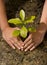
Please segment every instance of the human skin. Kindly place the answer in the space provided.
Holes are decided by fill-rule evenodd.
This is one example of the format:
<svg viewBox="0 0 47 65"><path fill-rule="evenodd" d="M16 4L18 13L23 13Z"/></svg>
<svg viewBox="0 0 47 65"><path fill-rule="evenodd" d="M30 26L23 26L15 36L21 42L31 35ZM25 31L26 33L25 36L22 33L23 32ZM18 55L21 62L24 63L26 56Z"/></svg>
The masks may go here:
<svg viewBox="0 0 47 65"><path fill-rule="evenodd" d="M12 36L12 32L16 29L20 29L16 27L17 28L12 28L8 25L7 20L5 9L4 5L3 0L0 0L0 25L2 33L2 35L5 41L14 49L15 49L15 47L19 49L24 50L25 48L25 52L26 51L30 50L31 51L37 47L42 41L44 37L46 30L47 26L46 28L47 22L47 0L45 2L43 9L41 18L40 22L40 26L39 24L35 33L30 33L28 37L29 38L25 38L27 39L23 42L22 41L20 38L14 37ZM16 43L16 44L15 45L15 43Z"/></svg>
<svg viewBox="0 0 47 65"><path fill-rule="evenodd" d="M13 37L12 34L13 31L17 29L19 30L19 28L15 27L17 28L12 28L8 25L7 18L5 10L4 4L3 0L0 0L0 26L2 33L2 35L5 41L14 49L16 48L21 49L23 48L23 43L21 39L17 37Z"/></svg>
<svg viewBox="0 0 47 65"><path fill-rule="evenodd" d="M43 40L45 33L47 30L47 0L45 0L44 7L43 8L42 15L40 21L40 23L37 28L35 33L30 33L28 37L24 42L25 46L24 47L25 50L23 51L27 51L30 50L31 51L35 49Z"/></svg>

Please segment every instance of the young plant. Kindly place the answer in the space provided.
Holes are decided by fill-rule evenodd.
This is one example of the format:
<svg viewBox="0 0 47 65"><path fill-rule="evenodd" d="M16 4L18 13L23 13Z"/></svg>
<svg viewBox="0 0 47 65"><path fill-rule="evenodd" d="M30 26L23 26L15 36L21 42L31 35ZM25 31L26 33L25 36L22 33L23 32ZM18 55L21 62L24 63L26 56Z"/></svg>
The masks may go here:
<svg viewBox="0 0 47 65"><path fill-rule="evenodd" d="M35 16L31 16L26 19L25 16L25 11L24 10L20 10L20 15L19 13L20 17L21 18L13 18L7 21L9 22L7 23L11 23L17 26L19 26L17 25L21 26L20 30L14 30L12 34L14 36L19 36L19 34L22 38L26 38L28 33L31 32L35 32L36 30L37 29L33 26L32 25L34 22Z"/></svg>

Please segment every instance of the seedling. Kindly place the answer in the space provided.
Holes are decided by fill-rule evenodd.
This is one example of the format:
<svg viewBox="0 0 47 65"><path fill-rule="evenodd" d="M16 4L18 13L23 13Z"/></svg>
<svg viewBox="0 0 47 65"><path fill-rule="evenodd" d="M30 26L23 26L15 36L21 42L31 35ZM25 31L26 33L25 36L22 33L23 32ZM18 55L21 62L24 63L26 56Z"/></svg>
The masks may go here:
<svg viewBox="0 0 47 65"><path fill-rule="evenodd" d="M28 33L31 32L36 32L36 28L32 25L34 22L35 16L32 16L25 18L25 11L24 10L20 10L20 14L19 12L20 17L18 18L13 18L9 20L8 19L8 23L11 23L17 26L20 26L20 30L14 30L12 34L14 36L19 36L19 34L22 38L26 38Z"/></svg>

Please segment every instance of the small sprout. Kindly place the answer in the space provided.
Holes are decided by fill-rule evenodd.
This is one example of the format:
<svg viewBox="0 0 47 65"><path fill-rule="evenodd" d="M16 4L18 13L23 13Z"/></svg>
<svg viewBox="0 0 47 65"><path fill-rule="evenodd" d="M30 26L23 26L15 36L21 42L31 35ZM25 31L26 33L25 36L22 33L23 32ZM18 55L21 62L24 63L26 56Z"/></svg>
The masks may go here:
<svg viewBox="0 0 47 65"><path fill-rule="evenodd" d="M17 25L18 24L22 24L21 20L19 18L16 18L8 20L8 23L11 23Z"/></svg>
<svg viewBox="0 0 47 65"><path fill-rule="evenodd" d="M25 14L24 10L20 10L20 17L23 22L25 19Z"/></svg>
<svg viewBox="0 0 47 65"><path fill-rule="evenodd" d="M20 10L20 18L12 18L12 19L8 20L8 23L11 23L15 25L18 27L18 26L22 26L20 27L21 29L20 30L15 30L13 31L13 34L12 34L14 37L16 37L20 35L21 37L26 38L27 37L28 32L36 32L36 28L33 25L32 27L29 26L32 25L32 23L34 23L34 19L36 18L35 16L28 17L27 19L25 19L25 11L24 10ZM28 28L27 25L29 25ZM20 24L20 25L19 24ZM30 25L29 24L30 24Z"/></svg>
<svg viewBox="0 0 47 65"><path fill-rule="evenodd" d="M20 33L21 37L26 38L27 36L28 31L26 27L24 26L23 26L20 31Z"/></svg>
<svg viewBox="0 0 47 65"><path fill-rule="evenodd" d="M20 35L20 30L14 30L13 32L13 36L16 37Z"/></svg>

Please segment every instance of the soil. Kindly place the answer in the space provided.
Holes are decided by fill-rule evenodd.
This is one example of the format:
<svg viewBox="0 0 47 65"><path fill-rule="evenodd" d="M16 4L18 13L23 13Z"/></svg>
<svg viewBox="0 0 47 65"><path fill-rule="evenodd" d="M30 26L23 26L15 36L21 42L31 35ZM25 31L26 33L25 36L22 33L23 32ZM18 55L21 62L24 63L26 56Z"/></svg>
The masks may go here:
<svg viewBox="0 0 47 65"><path fill-rule="evenodd" d="M18 49L13 50L4 40L2 37L2 33L0 31L0 65L47 65L47 32L45 35L43 42L34 50L32 52L28 51L27 52L16 50ZM5 2L7 14L8 19L12 18L17 17L19 16L19 12L21 8L25 10L26 14L26 16L28 16L35 15L36 17L36 23L40 21L40 19L41 15L44 2L43 0L12 0L14 1L10 0L6 0Z"/></svg>

